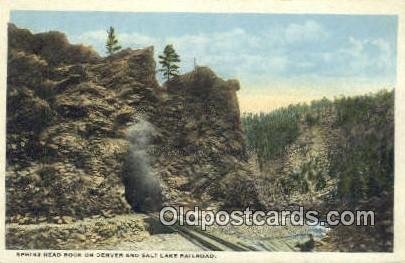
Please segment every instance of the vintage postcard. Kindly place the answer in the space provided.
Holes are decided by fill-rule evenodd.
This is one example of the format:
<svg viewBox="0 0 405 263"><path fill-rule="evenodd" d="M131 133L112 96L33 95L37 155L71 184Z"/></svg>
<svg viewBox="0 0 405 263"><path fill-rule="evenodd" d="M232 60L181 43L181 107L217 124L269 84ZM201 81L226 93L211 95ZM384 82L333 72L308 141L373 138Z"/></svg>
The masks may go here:
<svg viewBox="0 0 405 263"><path fill-rule="evenodd" d="M173 1L93 1L87 2L15 1L2 4L2 36L3 138L3 244L1 262L63 262L67 261L140 262L178 261L191 262L254 262L295 260L337 262L344 260L387 262L404 262L404 234L403 179L405 156L403 150L405 92L400 89L404 82L404 5L391 1L329 1L314 3L298 1L190 1L186 3Z"/></svg>

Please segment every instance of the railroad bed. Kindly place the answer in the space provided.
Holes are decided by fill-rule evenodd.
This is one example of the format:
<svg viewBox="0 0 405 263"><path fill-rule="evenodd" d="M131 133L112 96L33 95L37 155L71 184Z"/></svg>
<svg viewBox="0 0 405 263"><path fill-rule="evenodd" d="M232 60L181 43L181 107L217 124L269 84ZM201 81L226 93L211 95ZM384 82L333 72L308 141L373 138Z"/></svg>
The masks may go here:
<svg viewBox="0 0 405 263"><path fill-rule="evenodd" d="M189 241L203 250L214 251L274 251L272 252L281 251L298 251L299 249L295 247L297 241L297 236L293 237L279 238L270 238L259 240L249 240L233 237L232 240L220 235L211 233L208 231L204 231L195 226L184 225L182 226L178 223L171 226L165 226L161 224L157 215L153 214L149 214L150 222L151 223L167 233L177 233ZM298 238L303 241L309 240L309 236L303 235Z"/></svg>

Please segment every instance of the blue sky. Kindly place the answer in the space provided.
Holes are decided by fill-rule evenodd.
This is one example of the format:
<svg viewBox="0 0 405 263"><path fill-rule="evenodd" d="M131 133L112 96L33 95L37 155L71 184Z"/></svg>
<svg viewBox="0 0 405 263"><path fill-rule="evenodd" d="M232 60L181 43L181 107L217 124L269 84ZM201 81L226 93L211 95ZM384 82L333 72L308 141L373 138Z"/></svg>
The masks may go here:
<svg viewBox="0 0 405 263"><path fill-rule="evenodd" d="M136 48L153 45L157 56L166 44L173 44L182 59L181 66L182 71L186 72L192 69L194 56L198 65L208 65L223 78L238 78L242 86L239 96L242 111L266 111L292 103L320 98L324 96L353 95L375 91L384 88L394 88L396 80L396 50L397 16L337 15L231 14L169 13L137 13L16 11L11 13L11 21L20 27L27 28L35 32L54 30L64 31L72 43L81 43L92 46L101 54L105 54L104 44L106 36L106 30L110 25L114 26L122 46Z"/></svg>

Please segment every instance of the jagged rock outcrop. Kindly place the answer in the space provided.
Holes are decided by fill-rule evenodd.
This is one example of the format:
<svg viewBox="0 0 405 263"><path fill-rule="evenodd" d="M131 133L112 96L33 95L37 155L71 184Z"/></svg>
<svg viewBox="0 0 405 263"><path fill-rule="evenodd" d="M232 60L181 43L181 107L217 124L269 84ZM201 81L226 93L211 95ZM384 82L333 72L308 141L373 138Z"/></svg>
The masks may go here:
<svg viewBox="0 0 405 263"><path fill-rule="evenodd" d="M252 174L247 165L236 95L239 86L236 80L224 81L207 68L198 68L163 87L159 86L155 78L155 65L152 47L138 50L127 49L106 58L101 58L90 48L69 44L63 34L56 32L34 34L10 24L9 35L7 106L7 168L6 181L7 203L6 213L8 222L25 224L38 222L45 217L47 222L53 222L55 217L66 216L79 219L95 215L128 213L131 207L142 207L139 195L128 194L128 191L137 191L137 180L129 180L125 164L134 146L128 136L129 128L144 120L153 126L150 142L145 149L150 163L151 173L161 184L161 203L177 203L215 205L230 207L253 205L257 203ZM136 195L135 200L127 200ZM55 223L64 223L62 219Z"/></svg>
<svg viewBox="0 0 405 263"><path fill-rule="evenodd" d="M44 59L49 65L56 66L63 64L71 64L80 63L97 62L102 58L91 48L81 45L73 45L68 42L67 38L63 33L55 31L44 33L32 34L29 30L17 28L14 24L9 24L8 33L9 31L9 47L17 50L21 50L28 54L34 54Z"/></svg>
<svg viewBox="0 0 405 263"><path fill-rule="evenodd" d="M110 213L124 213L131 210L125 198L125 191L120 175L122 171L122 163L127 153L128 144L125 133L126 125L136 120L135 110L130 106L130 102L121 100L117 91L110 86L111 78L132 70L128 65L132 57L150 56L150 49L133 52L122 53L122 57L94 60L94 56L87 57L87 53L96 53L87 48L83 54L79 54L75 47L65 42L66 38L59 33L32 35L29 32L10 26L7 122L7 159L8 163L6 180L7 190L7 215L10 222L33 223L44 216L51 222L55 216L70 216L78 219L97 214ZM150 96L156 82L150 83L141 79L136 80L129 76L120 79L135 90L142 85L145 95ZM35 42L37 38L53 40L42 45L43 50L37 52L31 48L25 49L25 42ZM66 53L56 54L54 58L51 51L44 51L65 48ZM76 56L71 57L68 51L73 49ZM23 33L28 35L22 38Z"/></svg>
<svg viewBox="0 0 405 263"><path fill-rule="evenodd" d="M183 204L185 200L193 200L189 204L202 205L212 205L215 201L226 207L258 207L259 203L256 198L256 192L253 182L253 176L247 165L247 159L240 119L236 92L239 88L239 83L235 80L225 81L217 77L213 71L205 67L198 67L193 71L177 79L167 83L167 97L159 106L159 114L153 119L159 127L163 147L157 151L159 177L163 179L171 190L170 200Z"/></svg>

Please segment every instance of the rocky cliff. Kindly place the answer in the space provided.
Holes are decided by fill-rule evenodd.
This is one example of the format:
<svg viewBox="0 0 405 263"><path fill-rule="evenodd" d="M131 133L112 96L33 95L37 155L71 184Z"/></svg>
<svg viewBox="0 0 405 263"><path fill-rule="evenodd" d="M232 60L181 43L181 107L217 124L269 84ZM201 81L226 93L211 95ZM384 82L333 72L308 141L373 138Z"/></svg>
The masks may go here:
<svg viewBox="0 0 405 263"><path fill-rule="evenodd" d="M192 72L182 76L177 80L167 83L167 90L159 109L159 114L152 120L159 129L162 141L157 152L159 176L167 183L163 184L169 189L176 189L170 198L179 203L190 200L190 204L211 206L218 201L220 206L233 207L258 206L252 172L248 169L246 151L240 122L239 109L236 94L240 84L235 80L225 81L219 78L209 68L199 67Z"/></svg>
<svg viewBox="0 0 405 263"><path fill-rule="evenodd" d="M258 204L252 173L247 167L236 92L240 87L236 80L225 81L219 78L208 68L199 68L161 87L155 79L155 66L152 47L136 50L127 49L104 59L89 47L69 44L64 34L57 32L35 34L10 24L9 35L7 94L7 161L6 184L7 201L6 212L8 222L25 224L43 222L62 223L95 215L109 215L127 213L132 209L143 211L155 210L163 204L174 204L237 207Z"/></svg>

